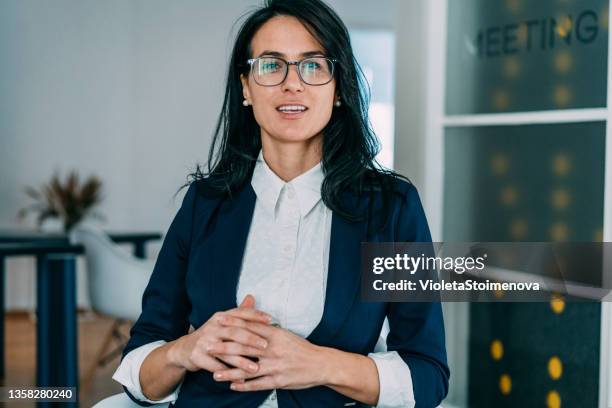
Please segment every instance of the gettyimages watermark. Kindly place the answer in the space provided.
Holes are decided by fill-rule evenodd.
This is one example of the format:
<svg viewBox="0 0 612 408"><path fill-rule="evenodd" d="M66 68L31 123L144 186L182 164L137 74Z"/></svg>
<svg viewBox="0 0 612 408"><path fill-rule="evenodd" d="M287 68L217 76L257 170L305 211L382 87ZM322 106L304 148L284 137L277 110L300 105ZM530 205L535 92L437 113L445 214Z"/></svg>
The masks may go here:
<svg viewBox="0 0 612 408"><path fill-rule="evenodd" d="M550 301L551 295L561 295L571 301L612 301L612 243L590 242L487 242L447 243L437 242L433 243L362 243L361 276L361 295L363 300L400 302L421 301L517 302Z"/></svg>

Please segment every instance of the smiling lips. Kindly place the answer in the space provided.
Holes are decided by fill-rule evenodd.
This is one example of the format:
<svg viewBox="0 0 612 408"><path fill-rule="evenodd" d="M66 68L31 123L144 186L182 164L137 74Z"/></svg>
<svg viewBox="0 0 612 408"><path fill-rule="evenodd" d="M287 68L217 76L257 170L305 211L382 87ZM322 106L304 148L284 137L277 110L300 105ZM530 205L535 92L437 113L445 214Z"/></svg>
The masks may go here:
<svg viewBox="0 0 612 408"><path fill-rule="evenodd" d="M297 115L301 116L300 114L304 113L308 109L306 106L298 104L285 104L287 105L282 105L276 108L276 110L285 115L292 116Z"/></svg>

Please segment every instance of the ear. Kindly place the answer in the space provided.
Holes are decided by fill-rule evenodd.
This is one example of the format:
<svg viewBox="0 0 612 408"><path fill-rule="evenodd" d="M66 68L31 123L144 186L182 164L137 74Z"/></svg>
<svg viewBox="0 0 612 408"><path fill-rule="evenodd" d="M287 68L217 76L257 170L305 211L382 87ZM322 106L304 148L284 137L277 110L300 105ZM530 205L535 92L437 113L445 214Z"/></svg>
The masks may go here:
<svg viewBox="0 0 612 408"><path fill-rule="evenodd" d="M243 96L247 101L251 102L251 98L249 89L248 84L248 79L244 74L240 74L240 78L242 86L242 90Z"/></svg>

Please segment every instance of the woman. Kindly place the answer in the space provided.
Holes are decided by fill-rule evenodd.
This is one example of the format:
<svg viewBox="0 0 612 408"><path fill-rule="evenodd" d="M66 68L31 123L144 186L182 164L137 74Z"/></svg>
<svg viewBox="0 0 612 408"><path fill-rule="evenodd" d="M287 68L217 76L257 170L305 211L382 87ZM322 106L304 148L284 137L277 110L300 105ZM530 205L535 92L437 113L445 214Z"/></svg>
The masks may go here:
<svg viewBox="0 0 612 408"><path fill-rule="evenodd" d="M335 13L319 0L273 0L247 17L238 34L230 64L224 104L209 157L208 173L196 172L179 211L168 232L143 299L143 312L134 326L115 379L123 384L130 397L141 404L174 401L176 407L321 407L334 406L435 407L447 394L448 374L440 303L364 303L358 295L361 241L431 241L426 220L415 188L393 173L380 170L375 164L376 140L368 126L366 104L346 28ZM373 353L385 316L389 319L388 353Z"/></svg>

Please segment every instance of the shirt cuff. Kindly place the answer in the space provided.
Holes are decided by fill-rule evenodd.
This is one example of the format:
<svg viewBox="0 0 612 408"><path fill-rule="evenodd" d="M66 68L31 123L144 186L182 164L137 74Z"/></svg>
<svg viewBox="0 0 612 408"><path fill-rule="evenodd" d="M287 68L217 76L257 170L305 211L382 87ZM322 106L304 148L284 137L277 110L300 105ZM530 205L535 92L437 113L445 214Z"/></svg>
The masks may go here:
<svg viewBox="0 0 612 408"><path fill-rule="evenodd" d="M375 408L414 408L416 404L414 397L413 385L411 376L411 372L408 366L395 350L390 352L381 352L369 353L368 356L375 362L378 372L380 389L378 403Z"/></svg>
<svg viewBox="0 0 612 408"><path fill-rule="evenodd" d="M170 394L163 399L159 400L149 400L143 394L140 382L140 368L146 357L154 350L166 344L162 339L139 347L129 352L124 358L112 377L116 381L126 387L129 392L139 401L157 404L172 402L177 401L182 382L178 384L177 388Z"/></svg>

